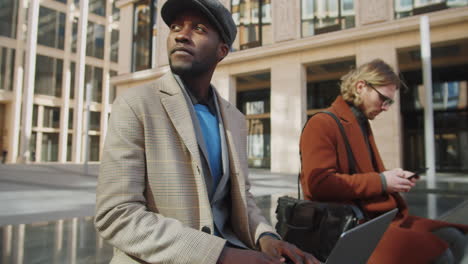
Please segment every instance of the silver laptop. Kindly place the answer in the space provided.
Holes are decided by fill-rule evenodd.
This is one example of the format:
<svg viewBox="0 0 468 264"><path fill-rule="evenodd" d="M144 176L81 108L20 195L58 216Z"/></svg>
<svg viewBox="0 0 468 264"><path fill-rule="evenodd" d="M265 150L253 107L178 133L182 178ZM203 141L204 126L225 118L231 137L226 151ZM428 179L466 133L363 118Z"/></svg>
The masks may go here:
<svg viewBox="0 0 468 264"><path fill-rule="evenodd" d="M343 233L342 234L330 254L325 263L326 264L341 264L346 263L361 264L365 264L376 247L382 236L385 232L398 211L396 208L382 215Z"/></svg>

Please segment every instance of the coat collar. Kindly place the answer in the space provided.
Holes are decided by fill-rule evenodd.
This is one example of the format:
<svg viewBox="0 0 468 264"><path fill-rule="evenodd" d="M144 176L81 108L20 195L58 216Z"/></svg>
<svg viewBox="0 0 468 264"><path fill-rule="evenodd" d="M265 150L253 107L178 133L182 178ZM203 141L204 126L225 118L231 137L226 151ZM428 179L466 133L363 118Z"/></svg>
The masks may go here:
<svg viewBox="0 0 468 264"><path fill-rule="evenodd" d="M360 172L366 172L375 171L372 160L370 157L368 149L361 129L357 119L353 113L350 106L343 100L342 96L338 96L331 106L331 110L336 113L339 118L344 121L342 123L349 141L354 156L356 161L356 169ZM384 171L384 166L377 148L373 135L372 130L369 125L369 143L375 156L376 161L379 172Z"/></svg>

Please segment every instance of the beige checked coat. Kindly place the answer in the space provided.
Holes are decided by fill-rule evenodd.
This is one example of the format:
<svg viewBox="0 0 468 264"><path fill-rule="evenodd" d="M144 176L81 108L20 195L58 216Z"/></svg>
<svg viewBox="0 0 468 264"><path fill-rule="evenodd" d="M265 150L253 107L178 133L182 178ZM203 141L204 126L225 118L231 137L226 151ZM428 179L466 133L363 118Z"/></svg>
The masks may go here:
<svg viewBox="0 0 468 264"><path fill-rule="evenodd" d="M216 263L225 243L224 239L202 232L202 228L214 231L212 215L203 173L200 154L189 109L189 105L173 75L169 72L155 82L136 88L130 89L114 101L103 152L97 189L97 198L95 224L98 233L114 247L114 256L111 263L198 263L203 264ZM229 154L231 185L231 219L232 229L239 239L250 248L254 248L260 234L264 232L275 232L261 215L249 190L246 150L246 126L244 116L231 104L217 96L224 125Z"/></svg>

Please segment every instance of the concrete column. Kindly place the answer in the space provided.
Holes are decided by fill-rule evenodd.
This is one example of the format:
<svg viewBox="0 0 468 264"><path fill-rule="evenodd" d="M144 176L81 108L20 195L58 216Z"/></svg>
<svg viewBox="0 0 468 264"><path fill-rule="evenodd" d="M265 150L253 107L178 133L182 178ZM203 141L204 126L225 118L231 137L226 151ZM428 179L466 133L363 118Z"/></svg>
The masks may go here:
<svg viewBox="0 0 468 264"><path fill-rule="evenodd" d="M36 59L37 37L39 10L39 0L31 0L29 3L28 28L26 55L26 64L24 85L25 83L22 106L22 124L20 148L20 160L23 164L29 162L29 158L30 154L29 145L32 129L32 123L31 125L33 103Z"/></svg>
<svg viewBox="0 0 468 264"><path fill-rule="evenodd" d="M306 74L304 66L300 62L299 57L294 55L288 55L272 65L271 72L271 171L282 173L298 173L300 169L299 148L299 141L301 132L306 119Z"/></svg>
<svg viewBox="0 0 468 264"><path fill-rule="evenodd" d="M58 157L58 161L64 164L67 160L68 127L70 102L70 90L71 82L70 61L72 34L73 15L70 4L73 3L73 0L68 0L67 13L66 11L65 38L65 43L64 62L63 66L64 77L62 81L62 103L60 117L59 149Z"/></svg>
<svg viewBox="0 0 468 264"><path fill-rule="evenodd" d="M393 1L385 1L363 0L355 1L355 7L357 11L356 20L356 25L361 26L377 23L389 21L393 20L394 8Z"/></svg>
<svg viewBox="0 0 468 264"><path fill-rule="evenodd" d="M235 78L229 75L229 73L225 72L216 72L213 77L212 82L213 84L216 88L218 92L223 98L231 103L231 104L236 105L236 85Z"/></svg>
<svg viewBox="0 0 468 264"><path fill-rule="evenodd" d="M17 39L16 44L15 63L14 65L15 69L14 74L13 95L14 93L12 108L12 115L10 119L10 126L11 128L9 146L8 148L9 152L8 158L8 162L12 163L16 163L17 161L19 150L20 127L21 115L21 104L23 85L24 70L23 66L24 52L24 47L23 28L22 26L25 22L25 9L21 8L25 5L24 0L19 0L18 19L18 25L16 33Z"/></svg>
<svg viewBox="0 0 468 264"><path fill-rule="evenodd" d="M371 124L374 134L379 152L387 169L397 168L403 166L402 157L402 129L400 107L400 91L398 91L395 96L395 104L386 112L381 113ZM371 40L360 43L357 45L356 64L359 66L374 59L379 58L383 60L391 66L397 73L398 71L397 52L392 38L384 38L386 39Z"/></svg>
<svg viewBox="0 0 468 264"><path fill-rule="evenodd" d="M301 34L300 29L300 15L301 17L300 8L300 4L299 0L276 0L271 2L272 8L272 16L273 36L274 42L279 42L296 39L299 39Z"/></svg>
<svg viewBox="0 0 468 264"><path fill-rule="evenodd" d="M73 162L77 163L81 162L83 123L82 121L83 117L83 96L85 87L84 83L85 75L85 65L86 47L88 14L89 0L80 0L80 12L78 28L77 55L75 78L75 94L74 98L75 102L74 113L74 128L72 152L72 158Z"/></svg>
<svg viewBox="0 0 468 264"><path fill-rule="evenodd" d="M2 263L12 263L12 256L13 232L13 227L12 225L8 225L3 227L2 247Z"/></svg>

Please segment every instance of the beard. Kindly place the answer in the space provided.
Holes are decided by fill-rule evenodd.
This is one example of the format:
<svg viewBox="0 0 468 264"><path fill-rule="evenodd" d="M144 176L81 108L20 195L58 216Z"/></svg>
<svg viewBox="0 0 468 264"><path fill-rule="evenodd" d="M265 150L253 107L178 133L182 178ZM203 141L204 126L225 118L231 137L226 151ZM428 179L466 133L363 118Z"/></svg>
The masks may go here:
<svg viewBox="0 0 468 264"><path fill-rule="evenodd" d="M169 59L169 63L171 71L176 74L180 76L189 77L194 77L204 73L208 71L209 67L207 63L202 63L198 61L188 62L173 62L170 57Z"/></svg>
<svg viewBox="0 0 468 264"><path fill-rule="evenodd" d="M212 70L217 64L217 59L215 54L210 54L209 56L205 56L202 60L195 59L191 61L186 61L179 59L172 60L172 56L169 56L169 65L172 72L182 77L196 77L204 74Z"/></svg>

